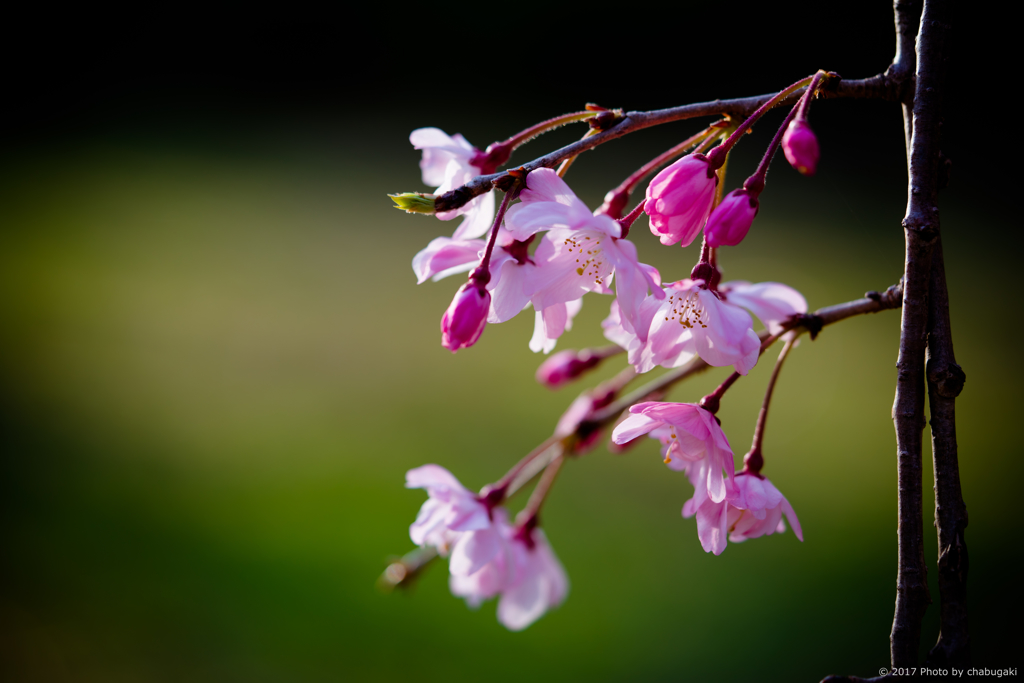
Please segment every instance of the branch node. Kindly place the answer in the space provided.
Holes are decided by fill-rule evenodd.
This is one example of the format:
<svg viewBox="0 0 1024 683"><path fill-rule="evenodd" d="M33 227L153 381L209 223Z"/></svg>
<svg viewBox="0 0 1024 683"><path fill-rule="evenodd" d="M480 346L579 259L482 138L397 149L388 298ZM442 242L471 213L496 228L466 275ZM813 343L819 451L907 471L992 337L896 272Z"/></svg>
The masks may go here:
<svg viewBox="0 0 1024 683"><path fill-rule="evenodd" d="M952 399L957 397L962 392L966 379L965 373L959 365L954 362L950 363L940 363L933 359L929 359L926 369L929 382L935 385L938 394L943 397Z"/></svg>

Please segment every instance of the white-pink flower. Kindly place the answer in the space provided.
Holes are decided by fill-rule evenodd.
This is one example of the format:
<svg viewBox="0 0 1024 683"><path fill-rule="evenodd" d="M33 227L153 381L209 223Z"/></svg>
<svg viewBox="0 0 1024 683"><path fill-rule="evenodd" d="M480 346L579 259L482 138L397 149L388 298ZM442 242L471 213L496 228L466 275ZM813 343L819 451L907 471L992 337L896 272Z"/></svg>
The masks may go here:
<svg viewBox="0 0 1024 683"><path fill-rule="evenodd" d="M490 529L492 524L486 505L474 494L468 490L445 468L431 463L406 472L406 488L426 488L429 498L422 506L415 521L410 527L410 539L417 545L435 547L442 555L447 555L453 543L459 539L462 533Z"/></svg>
<svg viewBox="0 0 1024 683"><path fill-rule="evenodd" d="M518 575L517 559L513 547L514 528L508 523L507 511L499 507L492 511L493 522L486 540L491 542L487 548L478 548L484 552L472 552L479 549L475 547L466 547L467 555L472 555L471 562L464 562L462 557L456 564L454 551L450 568L449 587L453 595L464 598L470 607L475 608L485 601L497 595L514 581Z"/></svg>
<svg viewBox="0 0 1024 683"><path fill-rule="evenodd" d="M804 314L808 309L807 302L800 292L782 283L772 282L751 283L743 281L729 281L718 286L718 291L723 297L726 303L746 309L759 318L765 325L771 334L779 334L783 329L782 324L795 315Z"/></svg>
<svg viewBox="0 0 1024 683"><path fill-rule="evenodd" d="M686 471L694 477L699 470L704 485L698 487L698 491L702 488L713 502L720 502L726 499L726 480L734 475L733 453L726 437L714 415L697 405L687 403L646 402L633 405L629 410L631 414L614 429L611 439L618 444L624 444L646 433L663 444L662 453L666 464L673 469Z"/></svg>
<svg viewBox="0 0 1024 683"><path fill-rule="evenodd" d="M741 542L748 539L785 531L785 524L782 520L783 513L789 521L797 538L803 542L802 529L798 519L790 503L769 480L761 475L748 472L740 472L735 478L736 490L735 499L730 501L729 540L733 542Z"/></svg>
<svg viewBox="0 0 1024 683"><path fill-rule="evenodd" d="M525 629L549 610L560 605L567 596L569 588L568 578L564 568L552 550L542 530L533 528L529 542L518 537L513 540L513 550L517 557L517 574L513 582L505 588L499 601L497 611L498 620L510 630L517 631Z"/></svg>
<svg viewBox="0 0 1024 683"><path fill-rule="evenodd" d="M498 539L496 550L488 561L470 573L456 571L454 550L449 586L453 595L464 598L469 606L475 608L486 600L500 595L497 611L498 621L511 630L523 630L549 610L561 604L567 595L569 584L565 570L551 548L543 532L539 529L530 530L528 541L525 534L508 524L507 513L501 508L495 508L493 529Z"/></svg>
<svg viewBox="0 0 1024 683"><path fill-rule="evenodd" d="M624 323L630 331L635 330L640 307L650 289L658 299L662 297L656 269L638 262L635 245L621 238L621 225L606 215L594 215L555 172L549 169L538 169L527 176L527 187L520 195L521 203L510 208L505 219L505 226L515 240L524 241L541 231L547 231L532 257L538 268L533 277L533 292L530 298L536 311L543 311L552 306L578 300L588 292L611 293L610 286L614 277L616 293Z"/></svg>
<svg viewBox="0 0 1024 683"><path fill-rule="evenodd" d="M725 550L728 540L736 543L761 536L785 531L785 524L782 520L783 513L789 521L798 539L803 542L802 530L793 508L768 479L749 472L741 472L727 483L727 498L720 502L711 501L701 483L701 475L688 472L695 487L694 496L684 504L682 514L684 518L696 517L698 536L704 550L719 555Z"/></svg>
<svg viewBox="0 0 1024 683"><path fill-rule="evenodd" d="M684 354L695 353L711 366L724 366L733 365L736 371L745 375L757 363L760 347L760 339L754 331L751 316L740 308L729 304L704 285L703 281L686 279L668 285L664 290L666 296L653 317L647 339L651 347L652 363L673 368Z"/></svg>
<svg viewBox="0 0 1024 683"><path fill-rule="evenodd" d="M421 284L429 279L436 281L455 274L469 271L479 263L486 245L485 241L480 239L458 240L447 237L437 237L414 257L412 266L418 280L417 284Z"/></svg>
<svg viewBox="0 0 1024 683"><path fill-rule="evenodd" d="M484 169L474 164L483 158L483 154L458 133L451 137L436 127L416 129L409 137L415 149L424 151L420 164L423 182L427 185L436 187L435 193L441 194L462 186L474 177L483 173ZM460 208L450 211L436 213L440 220L450 220L462 214L465 218L453 235L453 239L467 239L479 237L486 233L493 222L495 211L494 193L490 192L475 198Z"/></svg>

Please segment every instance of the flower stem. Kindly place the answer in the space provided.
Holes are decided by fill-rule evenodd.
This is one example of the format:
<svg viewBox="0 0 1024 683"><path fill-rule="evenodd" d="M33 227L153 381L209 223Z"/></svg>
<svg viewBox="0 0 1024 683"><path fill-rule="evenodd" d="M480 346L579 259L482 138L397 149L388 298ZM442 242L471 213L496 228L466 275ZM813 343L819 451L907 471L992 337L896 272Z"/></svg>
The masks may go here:
<svg viewBox="0 0 1024 683"><path fill-rule="evenodd" d="M739 139L743 135L769 110L797 90L809 84L818 74L806 77L779 92L756 110L735 130L723 144L713 150L708 156L712 169L716 169L724 165L726 156Z"/></svg>
<svg viewBox="0 0 1024 683"><path fill-rule="evenodd" d="M593 118L602 112L596 111L583 111L558 116L536 124L500 142L495 142L488 146L485 152L479 153L478 158L471 162L486 173L490 173L506 163L515 149L536 137L544 133L564 125Z"/></svg>
<svg viewBox="0 0 1024 683"><path fill-rule="evenodd" d="M787 339L780 353L767 386L765 395L756 425L751 450L744 458L745 470L753 474L758 474L763 466L762 445L768 411L774 388L783 364L795 342L795 337ZM774 334L775 340L779 337Z"/></svg>
<svg viewBox="0 0 1024 683"><path fill-rule="evenodd" d="M489 264L502 220L514 195L518 194L518 190L524 179L518 179L513 187L506 191L505 195L496 215L484 256L480 263L470 274L469 279L476 282L478 286L484 286L490 281Z"/></svg>
<svg viewBox="0 0 1024 683"><path fill-rule="evenodd" d="M517 516L517 524L521 529L530 530L536 526L540 509L545 501L565 459L561 453L548 465L524 508Z"/></svg>
<svg viewBox="0 0 1024 683"><path fill-rule="evenodd" d="M765 153L754 174L744 182L743 187L755 198L763 191L768 168L775 154L790 123L796 115L800 104L793 107L781 125Z"/></svg>

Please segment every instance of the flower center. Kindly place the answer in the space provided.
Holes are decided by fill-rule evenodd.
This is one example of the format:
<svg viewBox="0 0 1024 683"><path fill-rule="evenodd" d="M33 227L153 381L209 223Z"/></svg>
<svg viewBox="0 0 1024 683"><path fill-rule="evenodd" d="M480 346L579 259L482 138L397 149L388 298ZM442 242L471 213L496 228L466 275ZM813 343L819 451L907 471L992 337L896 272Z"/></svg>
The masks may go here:
<svg viewBox="0 0 1024 683"><path fill-rule="evenodd" d="M670 310L664 320L676 320L686 328L693 328L698 326L702 328L707 328L707 312L696 291L692 291L685 294L674 294L669 296L668 301Z"/></svg>
<svg viewBox="0 0 1024 683"><path fill-rule="evenodd" d="M601 242L600 238L594 239L589 236L569 236L562 243L568 248L568 252L576 255L577 266L576 271L579 276L592 277L596 285L601 286L607 274L604 267L603 250L599 248Z"/></svg>

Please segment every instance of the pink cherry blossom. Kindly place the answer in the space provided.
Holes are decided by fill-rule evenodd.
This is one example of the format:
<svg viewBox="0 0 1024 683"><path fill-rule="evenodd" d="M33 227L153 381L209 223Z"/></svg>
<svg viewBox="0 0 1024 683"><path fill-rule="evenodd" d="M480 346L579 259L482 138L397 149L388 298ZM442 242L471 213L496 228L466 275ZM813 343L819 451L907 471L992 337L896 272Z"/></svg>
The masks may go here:
<svg viewBox="0 0 1024 683"><path fill-rule="evenodd" d="M631 415L614 428L612 439L616 444L623 444L645 434L660 440L663 445L662 452L666 463L671 469L684 470L692 474L699 471L703 481L703 486L695 484L698 489L704 489L713 502L720 502L726 499L726 480L734 475L733 452L723 431L713 415L696 404L659 402L646 402L633 405L629 410Z"/></svg>
<svg viewBox="0 0 1024 683"><path fill-rule="evenodd" d="M602 323L605 338L626 350L628 362L640 373L648 372L659 364L653 361L651 345L641 340L635 331L627 330L623 325L617 300L611 303L610 314ZM653 297L649 297L641 306L637 328L643 330L649 330L653 316L658 310L660 302ZM680 348L676 357L664 361L664 367L676 367L689 360L697 354L688 348Z"/></svg>
<svg viewBox="0 0 1024 683"><path fill-rule="evenodd" d="M683 518L696 517L698 537L704 551L719 555L727 548L730 509L732 509L728 501L736 495L735 481L731 478L725 482L725 497L717 502L711 498L704 483L707 467L704 462L691 464L685 471L694 487L694 496L683 505L682 514Z"/></svg>
<svg viewBox="0 0 1024 683"><path fill-rule="evenodd" d="M449 587L453 595L464 598L470 607L475 608L490 598L500 595L497 611L498 621L511 630L523 630L537 620L548 610L561 605L568 593L569 583L565 570L551 548L542 530L533 528L528 539L525 533L512 527L503 508L495 508L493 512L494 522L490 532L496 541L487 561L474 567L472 572L461 571L462 567L456 568L456 549L452 553L451 571Z"/></svg>
<svg viewBox="0 0 1024 683"><path fill-rule="evenodd" d="M805 314L808 309L807 302L800 292L784 284L773 282L750 283L742 281L732 281L720 284L718 290L726 303L744 308L755 314L773 335L783 331L783 323L795 315Z"/></svg>
<svg viewBox="0 0 1024 683"><path fill-rule="evenodd" d="M513 549L517 557L517 570L515 578L502 592L497 609L497 618L508 629L518 631L527 628L547 611L560 605L567 596L570 585L564 568L551 548L542 530L533 528L528 541L518 536L513 540Z"/></svg>
<svg viewBox="0 0 1024 683"><path fill-rule="evenodd" d="M453 562L450 567L449 587L453 595L464 598L470 607L475 608L487 600L496 596L517 578L521 562L515 552L513 539L515 531L508 521L507 511L499 507L492 511L493 523L490 529L489 539L494 541L490 548L482 548L486 553L474 553L475 548L467 549L466 555L471 555L472 562L453 563L455 558L453 553Z"/></svg>
<svg viewBox="0 0 1024 683"><path fill-rule="evenodd" d="M708 245L715 248L723 246L736 246L745 238L758 211L759 205L757 197L746 190L741 188L730 192L714 210L711 214L705 227L705 235Z"/></svg>
<svg viewBox="0 0 1024 683"><path fill-rule="evenodd" d="M621 238L621 225L606 215L594 215L555 172L549 169L538 169L527 176L527 188L520 195L521 203L510 208L506 215L505 226L517 241L527 240L538 232L547 230L533 256L538 269L534 277L534 291L531 297L535 310L543 311L552 306L578 300L587 292L611 293L609 286L614 276L617 297L626 326L634 327L640 306L651 289L658 298L664 297L658 286L659 279L656 269L638 262L635 245Z"/></svg>
<svg viewBox="0 0 1024 683"><path fill-rule="evenodd" d="M431 463L406 472L406 488L425 488L429 497L420 510L416 520L410 527L410 536L415 545L436 547L442 554L447 554L453 542L457 541L461 533L490 529L492 523L486 505L474 494L468 490L445 468Z"/></svg>
<svg viewBox="0 0 1024 683"><path fill-rule="evenodd" d="M486 243L481 239L461 240L445 237L438 237L433 240L413 258L412 266L418 280L417 284L421 284L428 279L436 281L451 275L469 271L480 262Z"/></svg>
<svg viewBox="0 0 1024 683"><path fill-rule="evenodd" d="M767 478L748 472L741 472L735 478L736 488L735 500L730 501L729 524L729 540L733 542L741 542L748 539L785 531L785 525L782 519L783 513L789 521L797 538L803 542L802 528L790 503Z"/></svg>
<svg viewBox="0 0 1024 683"><path fill-rule="evenodd" d="M666 297L653 316L647 342L650 346L653 364L672 367L689 353L695 353L711 366L733 365L736 371L745 375L757 363L761 341L754 331L751 316L737 306L730 305L714 292L704 287L703 281L686 279L671 284L664 289Z"/></svg>
<svg viewBox="0 0 1024 683"><path fill-rule="evenodd" d="M435 193L442 194L463 185L486 170L477 165L486 156L459 134L450 136L437 128L422 128L411 132L410 141L415 149L424 151L420 164L423 182L429 186L436 186ZM475 198L460 208L450 211L436 213L440 220L450 220L462 214L465 218L453 235L453 239L467 239L479 237L486 233L491 226L495 212L494 194L490 192Z"/></svg>
<svg viewBox="0 0 1024 683"><path fill-rule="evenodd" d="M553 350L558 338L567 330L571 329L573 320L582 307L582 299L579 300L555 304L535 313L535 325L534 334L529 344L530 349L536 353L542 351L546 354Z"/></svg>
<svg viewBox="0 0 1024 683"><path fill-rule="evenodd" d="M441 321L442 345L454 353L463 348L467 348L475 344L485 328L491 301L490 293L483 287L471 281L463 285L458 291L449 307L444 314Z"/></svg>
<svg viewBox="0 0 1024 683"><path fill-rule="evenodd" d="M816 136L805 119L796 118L789 125L783 137L782 145L785 156L791 165L803 175L811 176L815 174L820 155L819 145Z"/></svg>
<svg viewBox="0 0 1024 683"><path fill-rule="evenodd" d="M726 548L727 540L736 543L761 536L786 531L782 516L786 516L799 540L803 541L802 530L793 508L769 480L748 472L741 472L732 480L727 483L727 496L725 500L717 502L711 500L701 484L701 475L688 472L695 487L694 497L687 501L682 510L683 518L696 517L699 539L704 550L719 555Z"/></svg>
<svg viewBox="0 0 1024 683"><path fill-rule="evenodd" d="M712 207L718 177L710 168L707 158L702 154L688 154L658 173L647 188L644 210L650 218L651 230L667 246L681 241L683 247L689 246L704 226Z"/></svg>

